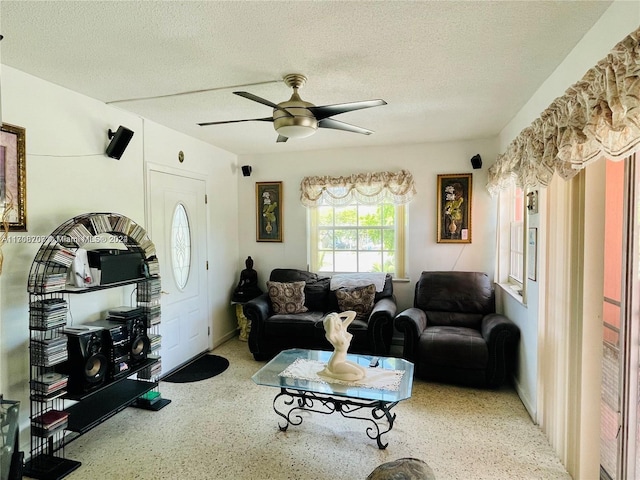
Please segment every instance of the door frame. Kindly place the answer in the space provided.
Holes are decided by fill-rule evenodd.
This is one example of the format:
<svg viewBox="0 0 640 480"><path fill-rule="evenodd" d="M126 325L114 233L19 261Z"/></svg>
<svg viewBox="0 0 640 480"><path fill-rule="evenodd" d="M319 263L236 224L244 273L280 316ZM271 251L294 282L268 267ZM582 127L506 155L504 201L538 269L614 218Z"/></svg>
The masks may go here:
<svg viewBox="0 0 640 480"><path fill-rule="evenodd" d="M205 194L208 199L209 185L209 179L207 175L196 172L168 166L152 162L145 162L144 183L144 194L145 204L144 212L147 231L151 231L151 217L150 213L151 199L151 194L150 189L152 172L162 173L174 176L182 177L195 180L204 181L205 189ZM208 350L213 350L213 341L211 333L213 330L213 319L211 313L211 299L209 295L210 289L210 277L208 268L207 267L204 281L207 294L206 306L207 308L207 319L208 335L207 346ZM205 241L204 258L208 266L209 253L210 223L209 206L208 201L205 204L205 215L206 219L205 232Z"/></svg>

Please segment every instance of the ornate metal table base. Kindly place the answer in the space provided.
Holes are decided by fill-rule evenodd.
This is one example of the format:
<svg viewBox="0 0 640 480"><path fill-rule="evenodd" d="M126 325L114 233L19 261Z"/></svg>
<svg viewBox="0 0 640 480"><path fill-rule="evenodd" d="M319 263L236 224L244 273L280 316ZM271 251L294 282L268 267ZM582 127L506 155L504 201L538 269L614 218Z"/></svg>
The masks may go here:
<svg viewBox="0 0 640 480"><path fill-rule="evenodd" d="M376 440L379 449L385 449L389 443L382 443L381 436L388 432L392 429L396 414L391 414L391 409L399 402L388 402L377 400L361 400L344 397L335 398L329 395L287 388L283 387L273 400L273 407L275 412L287 421L284 425L279 424L280 431L286 431L289 425L300 425L303 419L299 412L305 411L326 414L338 412L345 418L352 418L366 421L371 423L366 432L369 438ZM359 411L371 409L371 416L359 416ZM280 399L283 405L279 410L277 403ZM381 427L389 426L386 430L381 430Z"/></svg>

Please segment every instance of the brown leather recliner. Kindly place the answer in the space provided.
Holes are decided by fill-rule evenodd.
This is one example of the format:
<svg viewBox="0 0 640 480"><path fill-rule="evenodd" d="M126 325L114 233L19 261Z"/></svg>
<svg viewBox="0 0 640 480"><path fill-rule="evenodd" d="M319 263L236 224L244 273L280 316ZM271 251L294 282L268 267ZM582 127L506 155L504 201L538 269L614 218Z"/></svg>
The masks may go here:
<svg viewBox="0 0 640 480"><path fill-rule="evenodd" d="M511 373L515 362L515 353L520 334L518 327L504 315L495 313L495 299L493 285L486 274L477 272L456 272L450 271L432 272L424 271L415 287L414 306L400 313L395 319L395 327L404 333L403 357L415 364L415 376L429 380L479 387L499 387Z"/></svg>

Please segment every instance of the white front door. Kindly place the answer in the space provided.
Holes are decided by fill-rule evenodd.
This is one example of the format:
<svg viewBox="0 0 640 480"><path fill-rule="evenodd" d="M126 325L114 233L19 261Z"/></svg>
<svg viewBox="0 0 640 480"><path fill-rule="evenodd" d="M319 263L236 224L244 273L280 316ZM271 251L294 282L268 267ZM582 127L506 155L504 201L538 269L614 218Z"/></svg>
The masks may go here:
<svg viewBox="0 0 640 480"><path fill-rule="evenodd" d="M161 322L160 326L161 342L162 374L166 374L208 349L208 333L209 329L206 272L206 225L205 184L204 180L151 170L149 177L149 215L150 223L148 234L155 245L159 262L162 285Z"/></svg>

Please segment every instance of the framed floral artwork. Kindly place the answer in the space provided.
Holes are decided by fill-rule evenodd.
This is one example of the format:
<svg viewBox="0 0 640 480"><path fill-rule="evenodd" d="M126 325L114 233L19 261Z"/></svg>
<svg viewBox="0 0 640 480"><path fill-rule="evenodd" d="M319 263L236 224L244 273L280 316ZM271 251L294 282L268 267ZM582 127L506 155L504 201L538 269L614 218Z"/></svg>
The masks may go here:
<svg viewBox="0 0 640 480"><path fill-rule="evenodd" d="M282 193L282 181L276 182L256 182L256 242L283 242Z"/></svg>
<svg viewBox="0 0 640 480"><path fill-rule="evenodd" d="M438 175L437 180L437 243L471 243L472 235L471 227L472 183L472 173L466 174L446 174Z"/></svg>
<svg viewBox="0 0 640 480"><path fill-rule="evenodd" d="M26 161L25 128L3 123L0 130L0 219L3 229L14 231L26 231Z"/></svg>

